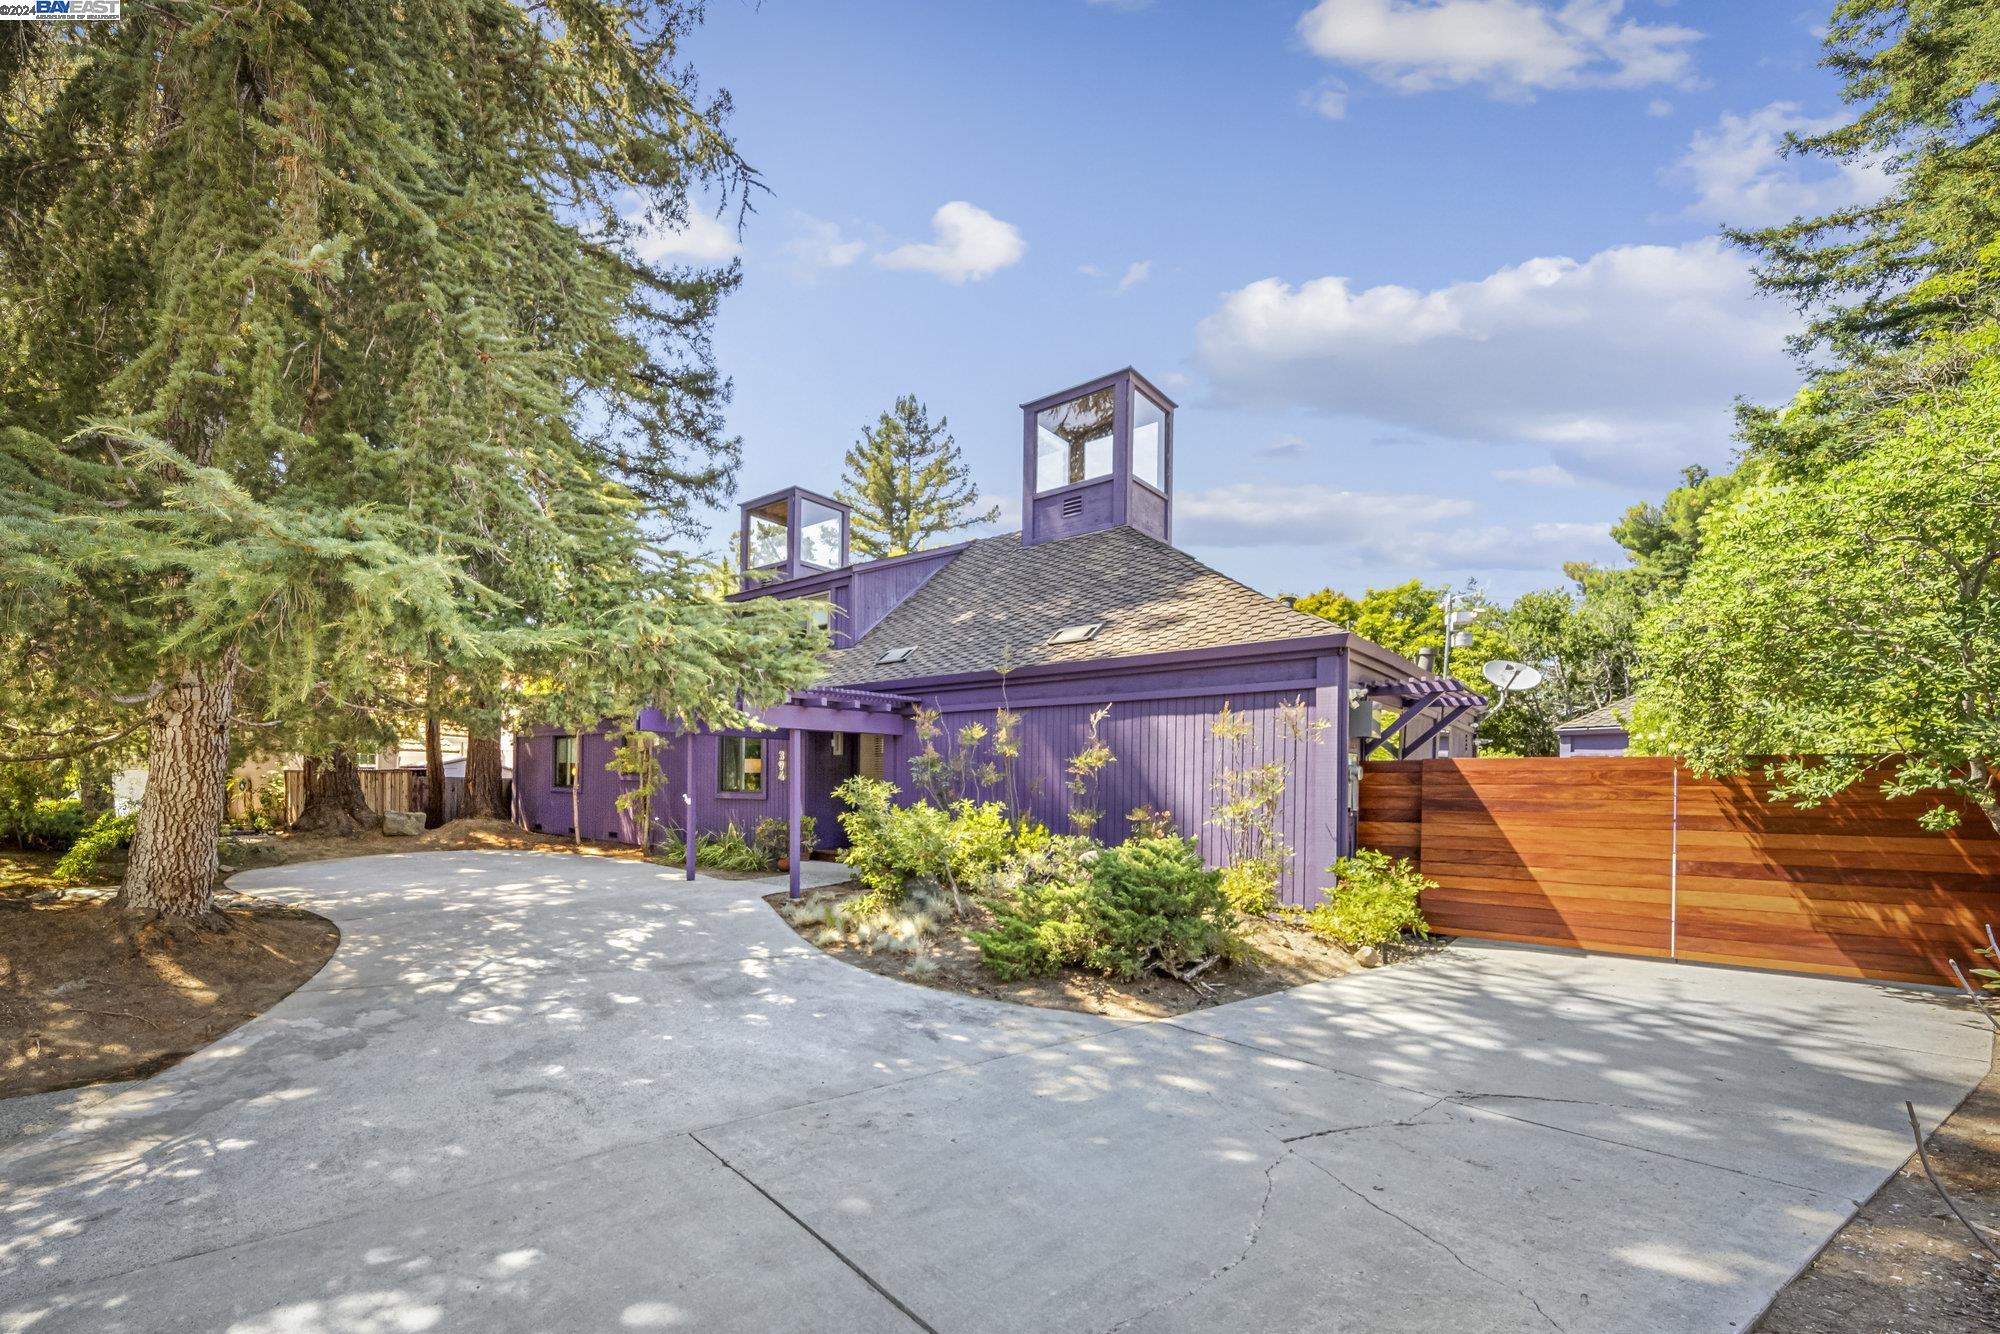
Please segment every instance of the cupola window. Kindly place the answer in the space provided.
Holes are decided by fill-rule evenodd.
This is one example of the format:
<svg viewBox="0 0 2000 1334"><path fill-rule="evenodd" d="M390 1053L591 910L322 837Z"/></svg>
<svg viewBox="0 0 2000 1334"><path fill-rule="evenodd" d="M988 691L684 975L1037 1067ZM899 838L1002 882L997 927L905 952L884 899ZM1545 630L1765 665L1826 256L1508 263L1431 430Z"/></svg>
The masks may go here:
<svg viewBox="0 0 2000 1334"><path fill-rule="evenodd" d="M1037 465L1037 491L1043 491L1108 476L1112 472L1116 391L1114 386L1106 386L1036 413Z"/></svg>

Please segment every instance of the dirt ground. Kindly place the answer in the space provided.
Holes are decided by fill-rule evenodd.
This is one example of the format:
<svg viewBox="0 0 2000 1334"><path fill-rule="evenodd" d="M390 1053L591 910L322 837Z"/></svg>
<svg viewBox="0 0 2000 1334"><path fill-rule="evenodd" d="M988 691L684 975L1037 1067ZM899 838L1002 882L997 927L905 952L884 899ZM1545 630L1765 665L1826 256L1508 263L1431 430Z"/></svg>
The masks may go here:
<svg viewBox="0 0 2000 1334"><path fill-rule="evenodd" d="M277 1003L314 975L338 946L339 932L329 921L301 910L237 899L198 922L134 922L100 894L72 893L50 902L0 901L0 1098L145 1076L167 1067Z"/></svg>
<svg viewBox="0 0 2000 1334"><path fill-rule="evenodd" d="M1777 1299L1755 1328L1758 1334L1852 1334L1855 1330L1901 1334L1965 1334L1970 1331L2000 1331L2000 1268L1945 1207L1914 1158L1875 1195ZM1993 1071L1927 1142L1932 1166L1959 1209L1973 1222L2000 1231L2000 1074ZM1988 1238L2000 1247L2000 1232Z"/></svg>
<svg viewBox="0 0 2000 1334"><path fill-rule="evenodd" d="M8 850L0 850L0 899L17 898L63 887L54 879L53 872L61 853Z"/></svg>
<svg viewBox="0 0 2000 1334"><path fill-rule="evenodd" d="M869 952L847 944L821 948L846 962L878 974L931 987L1040 1007L1132 1019L1170 1017L1210 1005L1245 999L1358 971L1364 966L1338 946L1303 928L1271 921L1258 921L1247 934L1254 958L1217 967L1201 977L1202 989L1160 975L1124 981L1070 968L1053 977L1001 982L988 973L967 933L991 926L990 916L973 904L966 918L945 924L931 940L929 956L939 965L936 973L923 977L909 975L910 956L885 951ZM816 891L845 898L864 892L856 882ZM802 938L815 945L821 926L793 927ZM781 909L787 897L782 891L765 897L775 909Z"/></svg>

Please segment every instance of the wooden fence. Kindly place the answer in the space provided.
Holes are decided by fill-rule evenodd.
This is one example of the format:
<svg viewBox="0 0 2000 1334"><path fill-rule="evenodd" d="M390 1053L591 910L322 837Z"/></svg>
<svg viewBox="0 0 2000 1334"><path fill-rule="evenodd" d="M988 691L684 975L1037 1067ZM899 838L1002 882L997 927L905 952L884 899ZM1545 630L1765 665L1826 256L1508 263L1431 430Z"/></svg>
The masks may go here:
<svg viewBox="0 0 2000 1334"><path fill-rule="evenodd" d="M2000 923L2000 834L1968 807L1959 831L1932 835L1914 823L1931 798L1890 800L1871 784L1808 811L1772 799L1761 773L1702 780L1667 758L1575 758L1390 761L1365 764L1358 823L1360 844L1414 859L1438 887L1424 896L1425 915L1437 932L1635 954L1893 980L1950 982L1949 957L1968 964L1988 921Z"/></svg>

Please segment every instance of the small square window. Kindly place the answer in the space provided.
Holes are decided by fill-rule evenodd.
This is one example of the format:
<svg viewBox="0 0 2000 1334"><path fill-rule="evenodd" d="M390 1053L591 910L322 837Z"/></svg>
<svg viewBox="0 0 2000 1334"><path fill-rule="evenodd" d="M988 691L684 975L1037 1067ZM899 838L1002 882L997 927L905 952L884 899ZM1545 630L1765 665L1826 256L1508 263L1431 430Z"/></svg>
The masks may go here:
<svg viewBox="0 0 2000 1334"><path fill-rule="evenodd" d="M717 786L719 791L738 793L760 793L764 791L764 741L760 738L726 736L719 739L718 773Z"/></svg>
<svg viewBox="0 0 2000 1334"><path fill-rule="evenodd" d="M1045 642L1050 645L1057 645L1081 643L1094 639L1102 628L1102 622L1073 625L1064 627L1051 634Z"/></svg>
<svg viewBox="0 0 2000 1334"><path fill-rule="evenodd" d="M576 737L571 735L560 735L553 738L552 757L552 785L557 788L572 788L576 779Z"/></svg>
<svg viewBox="0 0 2000 1334"><path fill-rule="evenodd" d="M904 663L912 657L915 651L915 646L904 646L891 649L884 653L878 660L878 665L884 665Z"/></svg>

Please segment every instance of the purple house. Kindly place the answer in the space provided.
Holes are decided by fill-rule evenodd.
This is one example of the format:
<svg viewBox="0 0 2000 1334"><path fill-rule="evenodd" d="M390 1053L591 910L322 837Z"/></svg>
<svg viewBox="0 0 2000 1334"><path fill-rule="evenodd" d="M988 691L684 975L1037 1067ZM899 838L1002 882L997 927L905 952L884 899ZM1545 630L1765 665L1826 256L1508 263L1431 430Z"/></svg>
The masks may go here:
<svg viewBox="0 0 2000 1334"><path fill-rule="evenodd" d="M1064 766L1088 743L1093 716L1114 757L1083 801L1103 814L1095 833L1110 842L1127 836L1127 813L1144 806L1165 812L1217 862L1222 854L1209 815L1217 772L1227 764L1281 762L1289 772L1279 825L1294 853L1281 890L1288 903L1315 901L1329 862L1353 849L1360 754L1395 736L1414 754L1455 719L1484 707L1481 696L1366 640L1229 579L1173 545L1174 402L1130 368L1023 405L1023 531L889 558L850 564L848 507L827 496L795 487L744 503L739 538L746 587L735 597L810 598L822 603L832 643L822 680L739 733L677 732L649 715L639 725L660 730L665 782L652 811L660 826L750 830L762 818L814 816L822 846L840 846L836 785L855 774L889 779L914 799L911 762L923 752L918 710L938 714L937 750L951 758L969 724L993 728L1000 708L1017 717L1018 756L1003 765L979 742L968 766L987 797L1010 798L1054 829L1066 829L1074 802ZM576 738L544 731L517 741L517 816L528 828L569 834L574 783L585 837L637 842L642 831L614 805L624 779L606 769L612 743L601 733ZM1210 726L1225 704L1248 726L1235 756Z"/></svg>
<svg viewBox="0 0 2000 1334"><path fill-rule="evenodd" d="M1627 754L1630 746L1629 724L1637 696L1629 696L1572 718L1556 726L1560 756L1621 756Z"/></svg>

